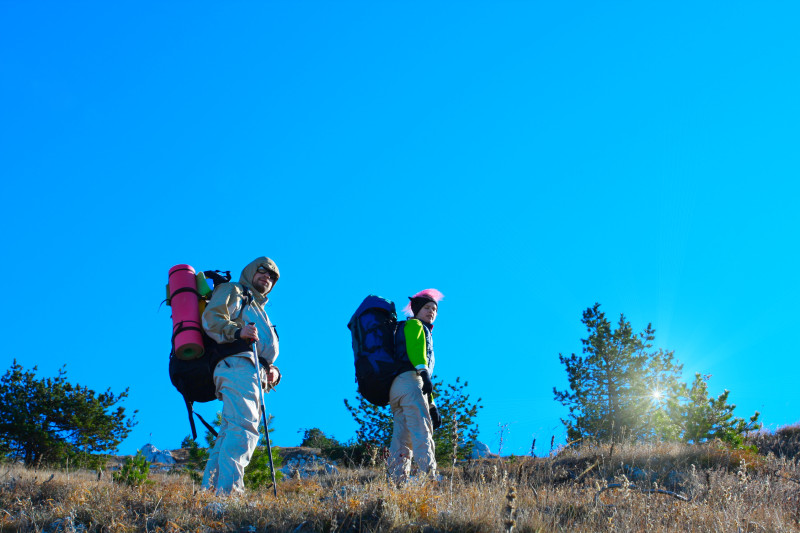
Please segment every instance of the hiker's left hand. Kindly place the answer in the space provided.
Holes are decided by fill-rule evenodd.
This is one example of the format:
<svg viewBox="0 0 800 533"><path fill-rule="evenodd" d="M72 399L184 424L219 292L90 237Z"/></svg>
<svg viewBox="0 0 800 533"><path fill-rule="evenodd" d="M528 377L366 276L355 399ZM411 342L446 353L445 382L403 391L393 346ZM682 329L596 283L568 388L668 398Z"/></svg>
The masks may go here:
<svg viewBox="0 0 800 533"><path fill-rule="evenodd" d="M279 370L275 365L270 365L268 372L268 380L269 384L273 387L279 383L281 379L281 374Z"/></svg>
<svg viewBox="0 0 800 533"><path fill-rule="evenodd" d="M431 394L432 390L432 383L430 375L428 369L422 369L417 372L422 381L422 391L423 395Z"/></svg>
<svg viewBox="0 0 800 533"><path fill-rule="evenodd" d="M434 430L440 428L442 423L440 414L436 405L431 405L429 411L432 421Z"/></svg>
<svg viewBox="0 0 800 533"><path fill-rule="evenodd" d="M268 368L262 367L261 382L262 390L268 392L273 389L277 386L281 379L281 374L278 368L271 364Z"/></svg>

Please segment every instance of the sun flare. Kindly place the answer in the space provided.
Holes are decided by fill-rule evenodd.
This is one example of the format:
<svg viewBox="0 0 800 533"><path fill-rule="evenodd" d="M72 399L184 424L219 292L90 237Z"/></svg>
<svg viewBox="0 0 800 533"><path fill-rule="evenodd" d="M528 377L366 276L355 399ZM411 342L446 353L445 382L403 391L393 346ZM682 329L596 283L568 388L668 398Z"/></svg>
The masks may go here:
<svg viewBox="0 0 800 533"><path fill-rule="evenodd" d="M652 391L652 395L653 399L657 401L662 399L662 395L661 391L655 390L656 391Z"/></svg>

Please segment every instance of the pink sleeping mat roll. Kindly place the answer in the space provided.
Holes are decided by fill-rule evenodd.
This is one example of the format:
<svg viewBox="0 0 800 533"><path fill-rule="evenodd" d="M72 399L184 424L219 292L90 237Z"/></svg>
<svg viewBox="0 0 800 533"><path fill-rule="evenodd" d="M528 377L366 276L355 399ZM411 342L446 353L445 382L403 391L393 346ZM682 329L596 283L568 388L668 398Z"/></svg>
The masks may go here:
<svg viewBox="0 0 800 533"><path fill-rule="evenodd" d="M202 330L202 325L200 321L199 300L196 284L196 277L195 270L189 265L182 264L172 267L169 271L169 293L173 324L173 353L180 359L195 359L201 357L204 353Z"/></svg>

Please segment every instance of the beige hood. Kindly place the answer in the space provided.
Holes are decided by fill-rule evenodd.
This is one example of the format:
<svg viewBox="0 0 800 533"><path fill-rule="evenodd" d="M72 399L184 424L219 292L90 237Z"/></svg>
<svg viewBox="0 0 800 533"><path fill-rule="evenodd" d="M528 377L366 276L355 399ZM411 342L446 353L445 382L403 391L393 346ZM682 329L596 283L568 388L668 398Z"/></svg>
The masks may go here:
<svg viewBox="0 0 800 533"><path fill-rule="evenodd" d="M262 294L253 288L252 281L259 266L263 266L275 274L276 278L275 284L281 275L278 268L274 261L265 256L263 256L256 259L243 268L239 281L240 283L245 286L256 296L266 297L266 294ZM274 283L272 287L274 289Z"/></svg>

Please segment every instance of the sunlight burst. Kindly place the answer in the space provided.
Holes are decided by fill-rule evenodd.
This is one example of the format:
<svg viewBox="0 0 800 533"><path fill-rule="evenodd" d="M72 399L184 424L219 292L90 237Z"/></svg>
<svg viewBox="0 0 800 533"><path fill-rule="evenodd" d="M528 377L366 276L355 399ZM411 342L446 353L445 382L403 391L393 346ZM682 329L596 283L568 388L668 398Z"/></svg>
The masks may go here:
<svg viewBox="0 0 800 533"><path fill-rule="evenodd" d="M662 399L662 395L661 391L655 390L652 392L652 396L655 401L658 401Z"/></svg>

